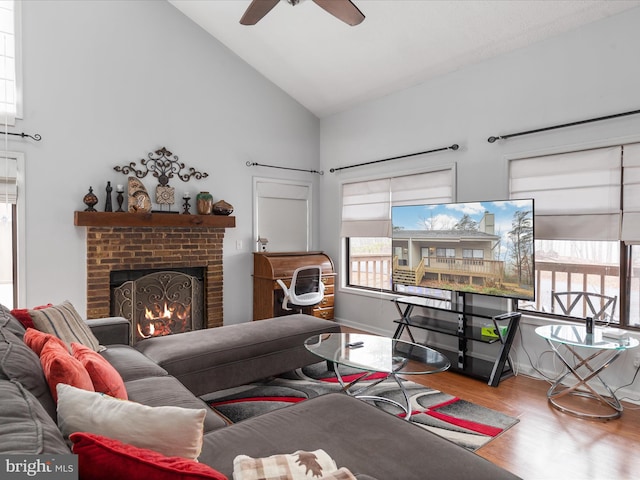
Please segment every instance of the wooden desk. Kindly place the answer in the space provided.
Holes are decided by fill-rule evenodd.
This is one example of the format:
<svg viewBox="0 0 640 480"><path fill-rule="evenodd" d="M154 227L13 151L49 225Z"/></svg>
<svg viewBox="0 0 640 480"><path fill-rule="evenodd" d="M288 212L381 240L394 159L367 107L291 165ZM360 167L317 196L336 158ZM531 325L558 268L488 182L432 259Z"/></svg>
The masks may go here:
<svg viewBox="0 0 640 480"><path fill-rule="evenodd" d="M307 265L322 265L322 280L325 286L324 298L319 305L303 309L303 312L317 317L330 320L334 318L334 299L335 271L332 259L322 252L254 252L253 295L253 320L258 320L298 313L296 309L288 311L282 309L282 301L284 294L277 282L279 278L289 287L295 269Z"/></svg>

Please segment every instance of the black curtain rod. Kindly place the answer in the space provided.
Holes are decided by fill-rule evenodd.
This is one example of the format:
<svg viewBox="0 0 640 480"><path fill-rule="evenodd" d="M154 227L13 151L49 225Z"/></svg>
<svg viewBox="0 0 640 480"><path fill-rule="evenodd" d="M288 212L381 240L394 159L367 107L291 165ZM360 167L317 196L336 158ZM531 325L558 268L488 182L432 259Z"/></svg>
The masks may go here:
<svg viewBox="0 0 640 480"><path fill-rule="evenodd" d="M331 168L330 171L332 173L341 170L363 166L384 162L394 160L420 155L448 150L456 150L460 147L457 143L450 146L409 154L393 157L372 161L341 167Z"/></svg>
<svg viewBox="0 0 640 480"><path fill-rule="evenodd" d="M261 163L247 161L245 165L249 167L254 166L259 166L271 168L290 170L306 172L311 173L315 173L320 175L324 175L323 171L303 169L296 168L290 167L277 166L264 164L259 164Z"/></svg>
<svg viewBox="0 0 640 480"><path fill-rule="evenodd" d="M28 137L36 141L41 141L41 135L39 134L32 135L24 133L24 132L20 133L16 133L3 131L0 131L0 135L6 135L19 136L23 138Z"/></svg>
<svg viewBox="0 0 640 480"><path fill-rule="evenodd" d="M640 110L635 110L622 113L610 115L574 122L537 129L518 133L498 136L492 136L487 139L488 143L493 143L497 141L514 137L547 131L562 128L584 124L599 121L617 118L636 114L640 113Z"/></svg>

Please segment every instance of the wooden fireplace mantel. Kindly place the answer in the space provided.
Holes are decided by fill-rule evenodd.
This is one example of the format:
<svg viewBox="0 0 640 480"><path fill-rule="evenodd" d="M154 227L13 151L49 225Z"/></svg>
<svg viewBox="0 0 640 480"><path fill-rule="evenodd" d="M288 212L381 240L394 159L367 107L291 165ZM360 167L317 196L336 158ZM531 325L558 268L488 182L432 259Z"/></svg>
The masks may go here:
<svg viewBox="0 0 640 480"><path fill-rule="evenodd" d="M118 212L98 212L76 211L74 214L74 226L95 227L180 227L203 228L235 228L235 216L205 215L196 215L161 213L140 213Z"/></svg>

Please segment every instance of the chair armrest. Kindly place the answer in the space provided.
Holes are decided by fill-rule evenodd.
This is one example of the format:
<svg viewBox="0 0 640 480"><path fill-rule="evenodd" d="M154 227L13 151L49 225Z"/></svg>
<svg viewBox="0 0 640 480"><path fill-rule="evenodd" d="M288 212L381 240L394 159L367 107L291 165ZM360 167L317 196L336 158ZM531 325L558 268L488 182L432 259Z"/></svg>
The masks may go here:
<svg viewBox="0 0 640 480"><path fill-rule="evenodd" d="M85 321L98 340L101 345L122 344L129 345L131 336L130 327L130 322L126 319L122 317L106 317L108 318L91 319Z"/></svg>

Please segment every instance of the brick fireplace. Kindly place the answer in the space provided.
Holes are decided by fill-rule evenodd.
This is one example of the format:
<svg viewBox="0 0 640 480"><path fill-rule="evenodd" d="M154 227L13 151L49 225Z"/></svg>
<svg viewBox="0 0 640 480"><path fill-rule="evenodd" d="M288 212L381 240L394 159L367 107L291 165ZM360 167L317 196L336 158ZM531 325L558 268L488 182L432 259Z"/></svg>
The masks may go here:
<svg viewBox="0 0 640 480"><path fill-rule="evenodd" d="M204 309L205 327L215 327L223 325L223 243L225 228L235 226L235 217L202 217L197 215L159 214L139 214L103 212L75 212L75 226L86 226L87 272L87 318L110 317L110 271L151 269L202 268L204 272Z"/></svg>

